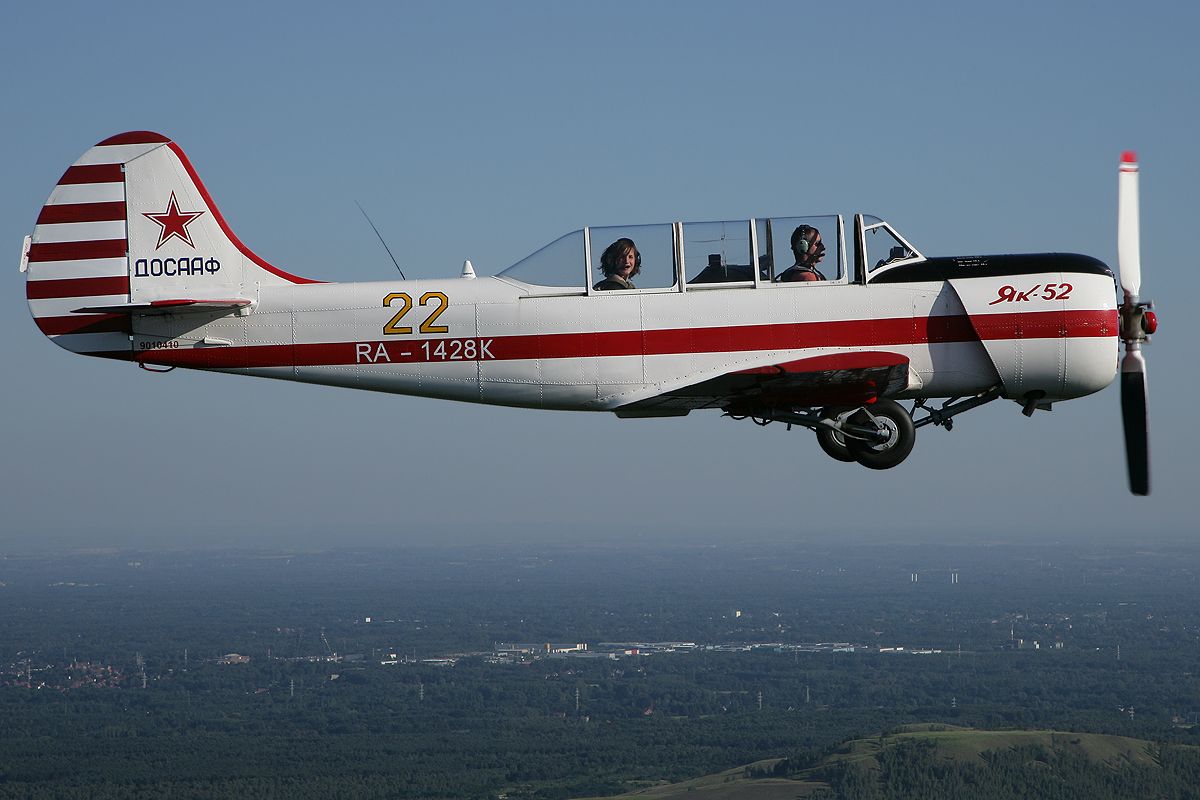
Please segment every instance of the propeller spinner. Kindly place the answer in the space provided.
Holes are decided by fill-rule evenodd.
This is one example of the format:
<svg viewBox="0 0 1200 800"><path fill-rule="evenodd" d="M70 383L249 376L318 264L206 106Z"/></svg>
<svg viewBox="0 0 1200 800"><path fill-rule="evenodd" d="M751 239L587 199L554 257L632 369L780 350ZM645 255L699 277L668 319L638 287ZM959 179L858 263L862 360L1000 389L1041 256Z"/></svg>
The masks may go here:
<svg viewBox="0 0 1200 800"><path fill-rule="evenodd" d="M1156 329L1157 324L1151 303L1139 300L1141 279L1138 186L1138 165L1134 151L1126 151L1122 156L1119 170L1118 213L1118 265L1124 299L1120 307L1120 335L1125 347L1120 367L1121 402L1130 490L1136 495L1148 495L1150 491L1146 364L1140 347Z"/></svg>

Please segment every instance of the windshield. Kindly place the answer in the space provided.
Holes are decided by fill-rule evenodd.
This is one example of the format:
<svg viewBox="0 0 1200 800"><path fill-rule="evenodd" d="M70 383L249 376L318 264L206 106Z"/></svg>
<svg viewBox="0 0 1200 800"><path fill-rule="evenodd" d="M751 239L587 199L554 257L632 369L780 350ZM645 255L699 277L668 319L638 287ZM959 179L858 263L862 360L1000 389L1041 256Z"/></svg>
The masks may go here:
<svg viewBox="0 0 1200 800"><path fill-rule="evenodd" d="M864 261L870 273L882 268L922 260L924 256L899 235L890 224L874 216L863 215L864 243Z"/></svg>
<svg viewBox="0 0 1200 800"><path fill-rule="evenodd" d="M586 268L583 230L577 230L563 236L501 272L500 276L533 285L583 290L585 286Z"/></svg>

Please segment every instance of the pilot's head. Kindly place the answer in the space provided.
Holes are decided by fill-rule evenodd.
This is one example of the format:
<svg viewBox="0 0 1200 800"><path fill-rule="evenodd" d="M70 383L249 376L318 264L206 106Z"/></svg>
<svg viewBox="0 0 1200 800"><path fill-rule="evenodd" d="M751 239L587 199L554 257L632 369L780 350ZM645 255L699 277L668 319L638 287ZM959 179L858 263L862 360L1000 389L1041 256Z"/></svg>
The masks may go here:
<svg viewBox="0 0 1200 800"><path fill-rule="evenodd" d="M806 224L802 224L795 229L791 237L791 245L797 264L808 266L814 265L822 260L825 253L825 248L818 230Z"/></svg>
<svg viewBox="0 0 1200 800"><path fill-rule="evenodd" d="M620 238L608 246L603 253L601 259L601 269L606 276L619 275L628 279L640 273L642 258L633 240L626 238Z"/></svg>

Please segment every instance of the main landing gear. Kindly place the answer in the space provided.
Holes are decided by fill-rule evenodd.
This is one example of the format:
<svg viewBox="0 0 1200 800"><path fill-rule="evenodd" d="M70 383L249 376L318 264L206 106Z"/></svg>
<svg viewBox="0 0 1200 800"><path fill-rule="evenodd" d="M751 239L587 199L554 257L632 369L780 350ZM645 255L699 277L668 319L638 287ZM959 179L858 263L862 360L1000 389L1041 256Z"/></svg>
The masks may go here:
<svg viewBox="0 0 1200 800"><path fill-rule="evenodd" d="M857 462L871 469L883 470L896 466L908 456L915 443L915 426L909 413L897 401L881 400L872 405L851 409L834 408L822 410L821 426L816 429L817 439L823 450L832 457L843 462Z"/></svg>
<svg viewBox="0 0 1200 800"><path fill-rule="evenodd" d="M954 416L999 398L1001 393L999 386L970 398L951 398L936 409L927 406L923 399L916 400L910 412L894 400L882 399L872 404L854 407L831 406L820 409L773 409L762 415L754 414L749 417L761 425L778 422L806 427L814 431L819 445L827 455L841 462L856 462L870 469L883 470L897 466L905 460L914 447L917 428L930 424L952 429ZM924 412L924 417L913 419L918 410ZM746 418L730 413L736 419Z"/></svg>

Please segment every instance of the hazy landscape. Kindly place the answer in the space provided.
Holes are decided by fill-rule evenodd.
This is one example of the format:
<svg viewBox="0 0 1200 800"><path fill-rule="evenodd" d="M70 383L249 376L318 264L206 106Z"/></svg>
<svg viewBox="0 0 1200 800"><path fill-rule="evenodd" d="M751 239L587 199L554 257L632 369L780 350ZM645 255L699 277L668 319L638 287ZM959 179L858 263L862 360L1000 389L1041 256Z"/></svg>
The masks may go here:
<svg viewBox="0 0 1200 800"><path fill-rule="evenodd" d="M973 788L973 797L1009 797L998 788L1055 780L1093 797L1127 796L1131 786L1154 786L1161 796L1184 796L1199 773L1200 680L1194 675L1200 630L1200 550L1190 547L971 544L944 545L448 548L310 552L101 552L7 557L0 561L0 715L5 720L0 797L205 797L275 793L298 797L583 797L649 791L655 798L700 791L707 797L887 797Z"/></svg>

